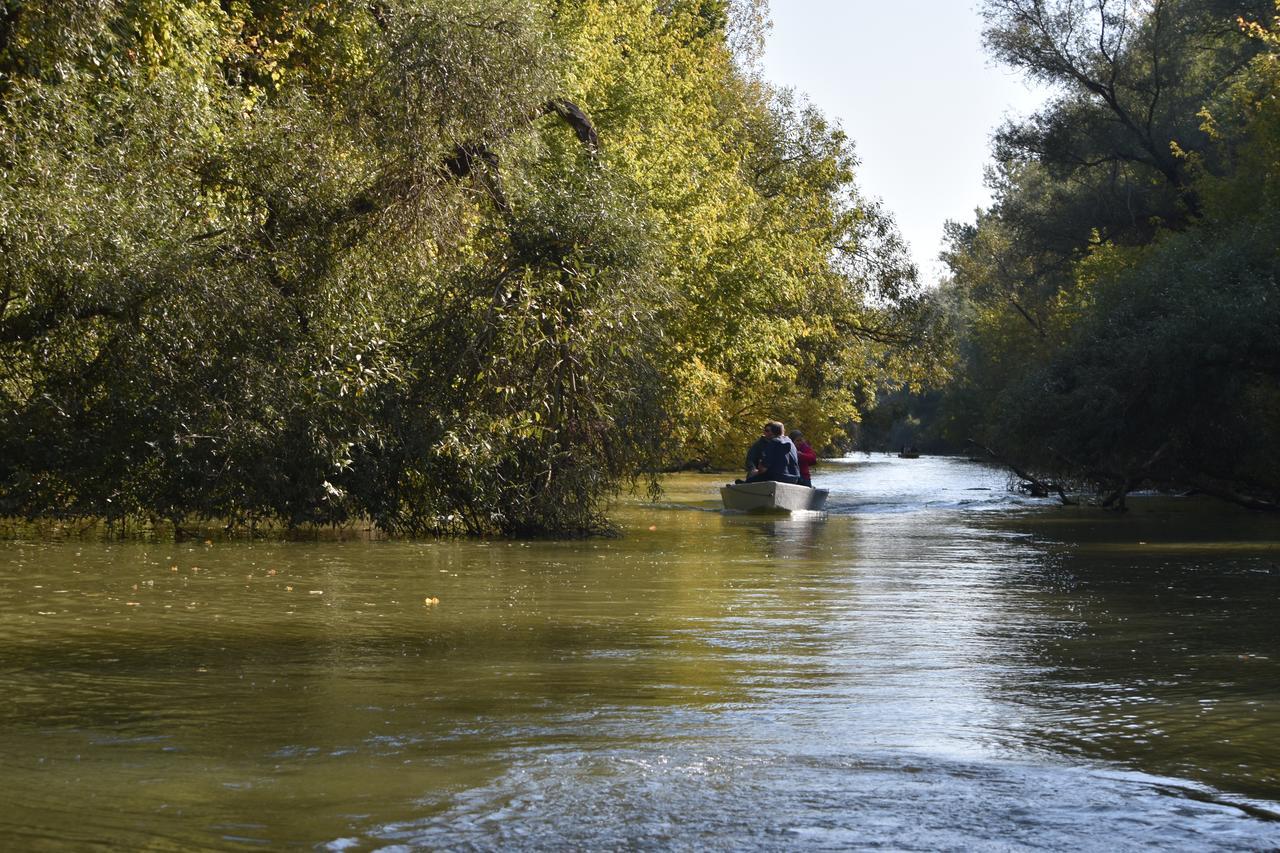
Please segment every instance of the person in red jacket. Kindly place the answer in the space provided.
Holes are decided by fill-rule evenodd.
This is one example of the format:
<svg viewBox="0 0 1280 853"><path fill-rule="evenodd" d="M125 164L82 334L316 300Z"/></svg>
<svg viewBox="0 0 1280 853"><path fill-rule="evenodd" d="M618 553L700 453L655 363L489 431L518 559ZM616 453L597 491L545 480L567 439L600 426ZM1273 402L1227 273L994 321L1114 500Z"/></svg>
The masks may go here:
<svg viewBox="0 0 1280 853"><path fill-rule="evenodd" d="M811 446L804 440L802 431L794 430L788 436L796 447L799 462L800 474L799 485L812 487L810 475L810 466L817 464L817 455Z"/></svg>

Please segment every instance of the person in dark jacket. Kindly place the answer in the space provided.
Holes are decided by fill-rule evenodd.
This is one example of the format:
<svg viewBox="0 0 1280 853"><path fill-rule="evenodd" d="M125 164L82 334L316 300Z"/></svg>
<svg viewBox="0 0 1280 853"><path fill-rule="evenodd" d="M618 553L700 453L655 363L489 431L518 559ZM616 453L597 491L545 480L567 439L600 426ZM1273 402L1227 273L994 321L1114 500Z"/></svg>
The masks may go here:
<svg viewBox="0 0 1280 853"><path fill-rule="evenodd" d="M798 483L800 478L799 460L795 445L791 441L784 433L784 427L782 423L774 421L765 425L763 441L756 444L762 447L755 461L753 472L745 482L774 481L793 484ZM749 463L753 460L749 453Z"/></svg>
<svg viewBox="0 0 1280 853"><path fill-rule="evenodd" d="M818 458L816 452L803 437L803 433L797 429L790 433L789 437L797 450L800 474L799 485L811 487L810 466L815 465Z"/></svg>
<svg viewBox="0 0 1280 853"><path fill-rule="evenodd" d="M756 472L764 455L765 450L772 437L767 424L762 429L762 436L756 440L747 452L745 465L747 477L753 476Z"/></svg>

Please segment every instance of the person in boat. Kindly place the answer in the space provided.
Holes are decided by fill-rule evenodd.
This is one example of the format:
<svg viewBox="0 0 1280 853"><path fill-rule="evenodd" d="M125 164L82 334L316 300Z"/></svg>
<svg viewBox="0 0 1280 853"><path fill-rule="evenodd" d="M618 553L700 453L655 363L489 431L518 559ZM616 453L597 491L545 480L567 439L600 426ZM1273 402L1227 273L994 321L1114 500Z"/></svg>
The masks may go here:
<svg viewBox="0 0 1280 853"><path fill-rule="evenodd" d="M770 481L797 484L800 478L799 459L795 446L786 435L783 423L772 421L764 426L762 436L751 449L748 454L748 465L750 476L744 481L748 483Z"/></svg>
<svg viewBox="0 0 1280 853"><path fill-rule="evenodd" d="M745 467L747 477L753 476L757 471L763 458L765 450L772 437L767 424L762 429L762 434L747 451Z"/></svg>
<svg viewBox="0 0 1280 853"><path fill-rule="evenodd" d="M795 430L790 433L789 437L796 448L798 458L800 478L797 484L812 488L810 473L810 467L816 464L818 459L816 452L808 442L804 440L803 433L799 430Z"/></svg>

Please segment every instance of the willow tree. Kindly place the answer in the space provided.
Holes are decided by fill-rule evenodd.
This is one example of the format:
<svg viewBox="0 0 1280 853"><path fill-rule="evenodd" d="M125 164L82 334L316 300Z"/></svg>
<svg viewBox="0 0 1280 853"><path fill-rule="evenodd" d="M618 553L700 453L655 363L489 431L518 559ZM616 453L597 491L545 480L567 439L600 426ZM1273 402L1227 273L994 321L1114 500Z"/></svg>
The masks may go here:
<svg viewBox="0 0 1280 853"><path fill-rule="evenodd" d="M929 322L910 262L888 214L859 195L853 179L857 161L848 137L814 108L742 71L724 36L732 11L727 4L641 0L595 0L562 6L560 23L573 64L566 90L591 108L606 144L605 163L623 180L648 216L661 259L661 309L655 322L665 333L654 355L671 387L670 425L665 431L668 461L701 460L734 467L764 417L780 417L805 427L819 443L838 436L882 386L920 379L934 363Z"/></svg>
<svg viewBox="0 0 1280 853"><path fill-rule="evenodd" d="M727 407L823 406L828 422L852 416L854 396L884 373L894 357L881 341L907 339L906 317L889 309L901 276L884 219L852 194L849 144L813 111L796 109L761 86L729 50L733 35L758 31L758 6L726 3L565 2L536 5L480 0L182 2L162 4L6 2L0 32L0 278L0 512L21 514L329 523L365 517L394 532L575 533L604 529L603 504L622 484L646 479L672 456L725 444L740 422ZM891 250L872 251L878 232Z"/></svg>

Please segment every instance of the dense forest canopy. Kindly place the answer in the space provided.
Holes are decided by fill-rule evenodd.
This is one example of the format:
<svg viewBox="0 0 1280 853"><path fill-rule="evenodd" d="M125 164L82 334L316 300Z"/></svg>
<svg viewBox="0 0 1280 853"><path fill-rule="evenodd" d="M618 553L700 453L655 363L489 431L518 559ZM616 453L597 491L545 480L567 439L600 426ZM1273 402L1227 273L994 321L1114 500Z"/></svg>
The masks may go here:
<svg viewBox="0 0 1280 853"><path fill-rule="evenodd" d="M1096 491L1102 504L1121 507L1128 492L1145 487L1198 490L1256 508L1280 507L1280 197L1280 9L1274 3L1239 0L1103 0L987 0L987 43L994 56L1053 88L1054 96L1040 112L999 130L991 176L996 201L968 224L951 224L944 257L951 275L939 294L957 323L957 364L939 410L939 426L957 444L972 438L1040 483Z"/></svg>
<svg viewBox="0 0 1280 853"><path fill-rule="evenodd" d="M768 15L760 0L399 0L395 2L0 0L0 515L314 524L367 520L392 533L583 533L607 528L602 509L619 488L688 462L733 467L763 418L785 417L821 443L838 438L878 399L902 403L901 388L933 387L927 417L956 447L972 439L1042 483L1093 491L1109 506L1141 486L1200 490L1260 509L1280 504L1280 301L1277 291L1280 29L1271 0L987 0L986 41L992 55L1052 89L1046 107L996 133L992 206L949 228L942 288L921 290L888 213L856 191L853 145L820 111L762 80L755 63Z"/></svg>
<svg viewBox="0 0 1280 853"><path fill-rule="evenodd" d="M178 0L0 0L0 515L323 524L366 518L390 533L577 533L604 529L604 502L621 487L688 460L731 465L765 416L795 420L821 443L839 434L882 389L937 377L938 302L921 293L888 214L856 193L852 143L819 112L761 81L751 62L765 24L763 5L743 0L379 0Z"/></svg>

